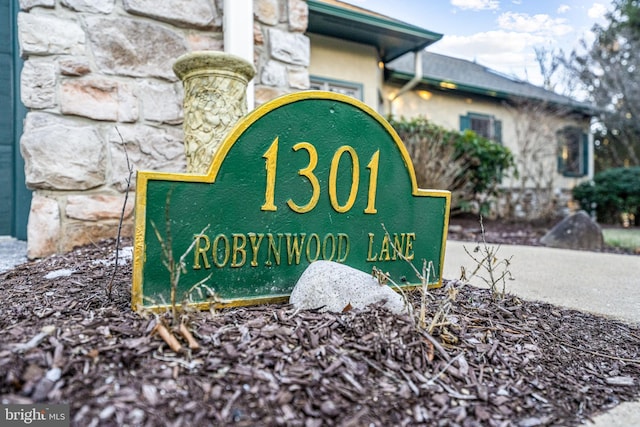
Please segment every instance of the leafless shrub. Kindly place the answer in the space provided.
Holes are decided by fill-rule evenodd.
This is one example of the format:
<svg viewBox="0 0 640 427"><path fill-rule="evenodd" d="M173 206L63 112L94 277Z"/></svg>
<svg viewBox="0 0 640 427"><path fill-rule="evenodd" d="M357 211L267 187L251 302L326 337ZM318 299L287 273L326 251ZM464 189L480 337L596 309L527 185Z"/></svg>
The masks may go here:
<svg viewBox="0 0 640 427"><path fill-rule="evenodd" d="M550 219L556 214L557 206L557 198L555 193L557 168L558 132L570 121L577 120L567 106L553 104L532 100L512 100L504 105L513 118L515 134L515 157L520 178L511 187L511 194L508 200L507 209L507 217L515 213L516 207L522 208L527 219Z"/></svg>
<svg viewBox="0 0 640 427"><path fill-rule="evenodd" d="M455 143L445 140L452 137L445 133L444 129L437 129L429 137L416 133L405 137L404 141L408 152L413 162L418 185L423 188L448 189L452 192L451 206L455 208L459 207L464 196L472 191L472 184L469 179L470 175L464 172L469 168L471 159L464 155L456 158L455 153Z"/></svg>
<svg viewBox="0 0 640 427"><path fill-rule="evenodd" d="M480 217L480 222L482 239L482 243L478 244L471 253L464 245L465 252L473 259L476 264L474 269L468 278L464 272L462 280L468 281L475 277L480 278L489 288L494 301L499 301L505 298L506 292L506 280L514 280L509 268L511 264L512 257L501 259L498 258L499 245L495 247L487 244L485 236L485 232L482 217Z"/></svg>

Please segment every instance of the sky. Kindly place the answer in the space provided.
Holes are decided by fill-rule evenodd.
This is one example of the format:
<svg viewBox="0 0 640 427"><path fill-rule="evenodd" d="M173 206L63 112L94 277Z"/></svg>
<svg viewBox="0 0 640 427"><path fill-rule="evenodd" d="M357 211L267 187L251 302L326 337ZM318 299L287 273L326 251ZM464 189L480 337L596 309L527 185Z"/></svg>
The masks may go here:
<svg viewBox="0 0 640 427"><path fill-rule="evenodd" d="M591 29L595 23L606 25L605 13L612 8L611 0L342 0L347 2L444 35L441 40L428 47L428 51L473 61L507 75L516 77L541 86L543 81L535 55L534 47L543 47L548 50L562 49L567 53L578 47L582 38L590 44L593 40Z"/></svg>

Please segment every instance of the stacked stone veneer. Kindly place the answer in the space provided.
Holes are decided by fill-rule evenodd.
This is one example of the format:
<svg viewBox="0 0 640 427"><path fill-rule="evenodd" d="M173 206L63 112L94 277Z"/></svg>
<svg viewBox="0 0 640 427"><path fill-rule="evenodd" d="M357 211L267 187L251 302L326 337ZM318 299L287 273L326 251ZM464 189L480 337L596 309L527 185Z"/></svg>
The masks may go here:
<svg viewBox="0 0 640 427"><path fill-rule="evenodd" d="M30 259L67 251L76 246L116 236L127 188L130 192L125 209L124 235L132 235L135 182L135 171L129 184L129 162L132 170L155 170L181 172L185 170L182 124L182 85L172 71L172 65L181 54L196 50L223 50L223 0L21 0L18 21L20 48L25 61L21 79L21 98L28 110L20 149L24 158L27 186L34 190L28 227L28 254ZM307 25L308 9L304 0L254 0L255 96L257 106L279 95L309 87L308 69L310 54L309 39L304 35Z"/></svg>

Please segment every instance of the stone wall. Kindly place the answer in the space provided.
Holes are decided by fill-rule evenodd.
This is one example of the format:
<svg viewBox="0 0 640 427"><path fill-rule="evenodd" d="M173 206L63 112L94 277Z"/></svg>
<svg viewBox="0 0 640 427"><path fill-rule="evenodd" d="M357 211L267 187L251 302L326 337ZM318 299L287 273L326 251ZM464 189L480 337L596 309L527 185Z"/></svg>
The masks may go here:
<svg viewBox="0 0 640 427"><path fill-rule="evenodd" d="M22 102L28 109L20 149L24 158L27 186L34 190L28 228L28 257L35 258L68 251L76 246L116 236L127 188L130 192L125 212L124 236L132 234L135 173L128 186L129 170L127 158L133 170L156 170L180 172L185 170L182 125L182 85L171 69L176 57L193 50L223 50L223 0L21 0L18 21L20 48L25 61L21 79ZM285 93L309 88L309 40L305 35L308 13L306 2L302 0L254 0L255 80L256 105Z"/></svg>
<svg viewBox="0 0 640 427"><path fill-rule="evenodd" d="M306 0L254 0L254 22L255 64L257 72L255 80L255 100L257 105L284 94L309 88L310 41L304 33L307 29L308 11Z"/></svg>

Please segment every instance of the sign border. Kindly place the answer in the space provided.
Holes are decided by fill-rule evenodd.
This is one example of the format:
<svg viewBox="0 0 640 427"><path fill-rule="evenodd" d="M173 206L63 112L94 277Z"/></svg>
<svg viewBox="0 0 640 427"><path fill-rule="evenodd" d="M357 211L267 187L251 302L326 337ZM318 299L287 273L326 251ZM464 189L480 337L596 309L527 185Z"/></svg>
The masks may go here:
<svg viewBox="0 0 640 427"><path fill-rule="evenodd" d="M146 217L147 185L150 180L157 180L179 182L194 182L214 184L219 170L229 151L245 131L258 120L269 113L285 105L312 99L331 100L352 105L363 111L381 124L392 137L397 146L411 180L412 197L445 197L445 214L441 245L439 282L428 286L433 288L442 287L442 276L450 212L451 192L447 190L422 189L418 188L413 162L404 144L393 127L376 111L361 101L346 95L325 91L302 91L281 96L261 105L239 120L222 142L206 174L195 174L179 172L137 171L136 186L132 286L132 307L134 311L144 310L157 311L168 308L168 305L158 305L144 306L142 290L146 255L145 239L146 233ZM290 296L279 296L227 300L220 302L203 302L189 305L202 310L209 309L212 305L216 308L233 307L269 303L286 302ZM402 289L414 289L422 285L419 284L402 285ZM178 309L182 304L175 304Z"/></svg>

